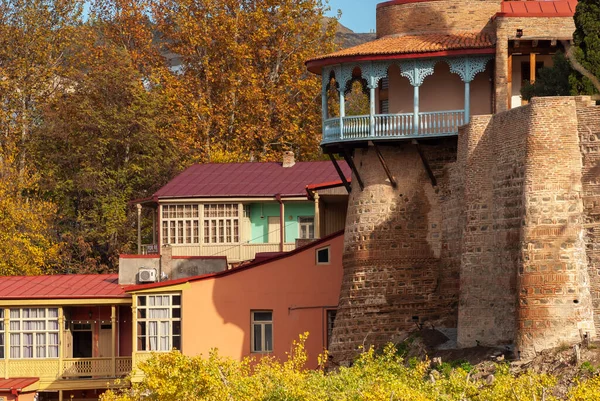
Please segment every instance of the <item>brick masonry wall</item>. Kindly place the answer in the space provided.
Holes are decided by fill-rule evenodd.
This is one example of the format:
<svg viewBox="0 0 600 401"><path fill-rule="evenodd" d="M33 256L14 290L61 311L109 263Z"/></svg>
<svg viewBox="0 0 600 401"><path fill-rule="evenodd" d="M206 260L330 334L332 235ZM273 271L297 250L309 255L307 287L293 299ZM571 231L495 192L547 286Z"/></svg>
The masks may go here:
<svg viewBox="0 0 600 401"><path fill-rule="evenodd" d="M486 30L493 33L493 27L490 20L493 15L500 11L500 1L494 0L485 1L477 0L467 0L458 2L449 0L432 1L398 4L394 4L384 7L379 7L376 14L377 24L377 37L381 37L396 34L447 33L465 31L481 31Z"/></svg>
<svg viewBox="0 0 600 401"><path fill-rule="evenodd" d="M528 128L528 108L519 108L503 115L473 117L472 122L459 133L459 163L464 164L465 176L465 190L464 205L466 218L464 224L461 271L458 340L459 347L512 344L515 336L516 278L521 256L521 225L523 209L523 182L525 159L525 140Z"/></svg>
<svg viewBox="0 0 600 401"><path fill-rule="evenodd" d="M517 349L521 356L527 358L542 349L580 341L580 330L594 335L593 317L587 259L585 251L584 238L582 183L582 160L580 151L575 98L570 97L534 98L529 106L530 112L524 187L524 199L525 213L523 217L522 247L523 261L518 277L519 305L517 317Z"/></svg>
<svg viewBox="0 0 600 401"><path fill-rule="evenodd" d="M596 333L600 335L600 107L592 105L588 98L578 98L577 104L578 128L583 169L582 174L584 221L585 235L584 239L588 261L588 269L590 280L592 302L594 311L594 321Z"/></svg>
<svg viewBox="0 0 600 401"><path fill-rule="evenodd" d="M457 315L458 263L456 259L442 262L442 255L457 247L460 234L457 229L443 224L442 212L448 203L450 209L457 209L456 195L450 193L446 166L455 162L456 140L445 140L435 146L422 146L440 185L432 186L415 146L405 142L394 147L379 147L398 183L398 187L394 189L387 178L373 148L355 150L354 159L365 186L364 191L359 190L355 176L347 214L344 253L344 273L337 316L330 350L335 363L348 363L356 354L360 346L380 346L395 339L399 332L416 329L416 323L429 325L455 327Z"/></svg>

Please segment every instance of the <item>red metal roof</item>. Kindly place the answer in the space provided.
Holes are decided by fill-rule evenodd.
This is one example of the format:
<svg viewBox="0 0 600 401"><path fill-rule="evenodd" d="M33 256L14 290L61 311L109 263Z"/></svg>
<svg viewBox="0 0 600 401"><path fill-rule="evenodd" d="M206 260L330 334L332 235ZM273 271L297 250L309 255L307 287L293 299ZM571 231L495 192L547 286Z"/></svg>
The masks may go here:
<svg viewBox="0 0 600 401"><path fill-rule="evenodd" d="M86 275L74 274L72 275L23 276L6 276L0 277L0 299L67 299L79 298L83 299L104 298L112 298L129 297L118 283L118 274L106 274Z"/></svg>
<svg viewBox="0 0 600 401"><path fill-rule="evenodd" d="M20 391L28 386L37 382L40 378L35 377L31 378L20 378L0 379L0 391L11 391L13 390Z"/></svg>
<svg viewBox="0 0 600 401"><path fill-rule="evenodd" d="M496 16L513 17L571 17L574 15L577 3L577 0L559 0L555 1L505 1L501 3L501 12Z"/></svg>
<svg viewBox="0 0 600 401"><path fill-rule="evenodd" d="M323 182L339 180L339 177L331 161L318 161L316 162L297 162L294 166L285 168L279 163L238 163L216 164L197 164L190 167L177 176L154 194L154 198L211 197L272 197L278 194L282 196L306 196L305 190L306 185L316 182ZM351 170L344 161L337 161L347 178L351 176Z"/></svg>

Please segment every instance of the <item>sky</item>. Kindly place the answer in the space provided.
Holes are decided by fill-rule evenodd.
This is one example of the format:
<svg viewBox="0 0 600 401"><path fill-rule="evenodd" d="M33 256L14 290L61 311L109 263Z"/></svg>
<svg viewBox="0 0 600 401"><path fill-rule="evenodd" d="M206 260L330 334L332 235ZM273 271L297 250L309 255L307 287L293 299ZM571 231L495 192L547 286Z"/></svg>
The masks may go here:
<svg viewBox="0 0 600 401"><path fill-rule="evenodd" d="M375 17L376 5L384 1L385 0L329 0L329 6L331 7L331 11L326 15L331 16L336 16L338 8L342 10L342 16L340 22L345 26L357 33L365 33L375 29Z"/></svg>

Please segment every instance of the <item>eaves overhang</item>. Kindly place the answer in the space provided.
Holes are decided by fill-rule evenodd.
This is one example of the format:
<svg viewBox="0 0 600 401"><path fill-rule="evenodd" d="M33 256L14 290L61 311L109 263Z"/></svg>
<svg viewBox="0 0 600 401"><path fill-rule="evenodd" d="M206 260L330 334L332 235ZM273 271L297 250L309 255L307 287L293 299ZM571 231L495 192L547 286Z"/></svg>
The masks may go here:
<svg viewBox="0 0 600 401"><path fill-rule="evenodd" d="M310 60L305 63L309 72L320 75L322 71L322 67L333 65L358 62L379 61L387 61L413 59L445 57L469 55L490 54L496 54L495 45L494 47L471 49L465 49L449 50L429 52L422 52L395 54L371 54L337 57L324 58L316 60Z"/></svg>

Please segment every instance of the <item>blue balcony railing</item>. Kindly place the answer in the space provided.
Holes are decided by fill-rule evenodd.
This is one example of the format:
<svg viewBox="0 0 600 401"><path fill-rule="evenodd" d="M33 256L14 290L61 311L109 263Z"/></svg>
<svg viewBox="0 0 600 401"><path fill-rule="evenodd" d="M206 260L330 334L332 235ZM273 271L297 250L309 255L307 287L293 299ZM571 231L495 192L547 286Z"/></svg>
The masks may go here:
<svg viewBox="0 0 600 401"><path fill-rule="evenodd" d="M322 144L350 141L375 140L387 140L445 136L458 135L458 127L465 124L465 110L450 110L452 111L422 112L418 114L418 126L415 130L415 117L413 113L391 114L384 114L374 115L372 120L369 115L330 118L324 121Z"/></svg>

